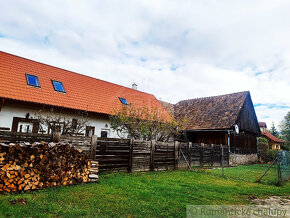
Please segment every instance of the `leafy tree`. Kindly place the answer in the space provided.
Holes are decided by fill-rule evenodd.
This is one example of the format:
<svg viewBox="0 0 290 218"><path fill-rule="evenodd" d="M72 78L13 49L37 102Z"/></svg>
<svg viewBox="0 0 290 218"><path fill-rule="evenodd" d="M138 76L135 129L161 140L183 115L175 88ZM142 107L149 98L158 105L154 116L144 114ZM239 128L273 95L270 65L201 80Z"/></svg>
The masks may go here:
<svg viewBox="0 0 290 218"><path fill-rule="evenodd" d="M278 132L275 126L274 122L273 121L271 127L269 131L272 135L277 137L278 136Z"/></svg>
<svg viewBox="0 0 290 218"><path fill-rule="evenodd" d="M283 143L283 148L287 150L290 150L289 147L290 149L290 111L289 111L280 124L281 134L281 139L283 140L284 144Z"/></svg>
<svg viewBox="0 0 290 218"><path fill-rule="evenodd" d="M177 122L173 119L168 119L168 116L166 116L157 108L153 106L149 107L149 106L138 107L133 104L125 105L115 111L114 114L110 116L110 125L112 129L116 131L119 137L124 138L131 138L141 140L171 141L178 132L178 130L181 126L181 122Z"/></svg>

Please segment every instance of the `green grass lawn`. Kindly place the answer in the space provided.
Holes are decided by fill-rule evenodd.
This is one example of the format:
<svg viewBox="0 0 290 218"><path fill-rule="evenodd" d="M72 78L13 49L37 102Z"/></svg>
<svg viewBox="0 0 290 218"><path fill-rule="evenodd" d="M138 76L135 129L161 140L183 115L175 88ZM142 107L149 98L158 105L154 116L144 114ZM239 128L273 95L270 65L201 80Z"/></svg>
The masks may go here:
<svg viewBox="0 0 290 218"><path fill-rule="evenodd" d="M25 217L29 216L38 217L48 216L53 217L58 216L73 217L77 216L100 217L127 217L129 216L140 217L148 216L153 217L185 217L186 205L195 204L199 205L202 204L251 204L247 196L252 195L262 198L274 195L279 195L290 196L290 182L280 187L273 185L276 176L274 169L265 179L265 184L260 184L253 182L265 171L265 166L257 165L224 169L226 178L220 177L220 169L212 170L198 170L193 172L178 170L178 171L135 173L130 174L126 173L102 174L98 183L56 188L21 194L12 194L0 195L0 213L3 217L10 216ZM13 205L9 205L9 201L20 198L27 198L27 204L23 205L17 204Z"/></svg>
<svg viewBox="0 0 290 218"><path fill-rule="evenodd" d="M225 176L226 178L248 182L256 182L263 174L269 166L270 165L262 164L257 164L255 165L251 165L239 167L227 168L225 170ZM278 174L277 165L273 165L264 177L262 178L261 183L271 185L276 185L278 182ZM220 174L221 176L222 170L220 169L217 169L213 170L209 170L208 173L219 176Z"/></svg>

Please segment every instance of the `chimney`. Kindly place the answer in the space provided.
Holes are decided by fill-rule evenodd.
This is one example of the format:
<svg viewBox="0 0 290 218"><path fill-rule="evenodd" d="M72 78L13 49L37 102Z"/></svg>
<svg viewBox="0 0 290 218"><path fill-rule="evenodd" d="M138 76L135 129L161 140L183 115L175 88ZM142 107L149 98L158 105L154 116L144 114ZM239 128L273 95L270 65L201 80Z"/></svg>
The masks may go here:
<svg viewBox="0 0 290 218"><path fill-rule="evenodd" d="M132 84L132 89L137 90L137 84L135 83Z"/></svg>

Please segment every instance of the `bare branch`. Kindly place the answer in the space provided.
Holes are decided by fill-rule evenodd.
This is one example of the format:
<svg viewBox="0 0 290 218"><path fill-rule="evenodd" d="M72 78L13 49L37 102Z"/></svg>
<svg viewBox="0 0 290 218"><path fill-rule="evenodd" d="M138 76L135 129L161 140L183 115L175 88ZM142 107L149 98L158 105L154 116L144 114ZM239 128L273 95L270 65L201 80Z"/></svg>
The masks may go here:
<svg viewBox="0 0 290 218"><path fill-rule="evenodd" d="M67 114L60 112L56 112L52 109L49 111L43 111L41 110L37 112L34 116L34 118L39 120L41 130L44 126L47 129L48 133L59 132L63 135L69 135L82 134L85 130L88 125L88 116L87 112L79 112L75 114L71 114L69 117Z"/></svg>

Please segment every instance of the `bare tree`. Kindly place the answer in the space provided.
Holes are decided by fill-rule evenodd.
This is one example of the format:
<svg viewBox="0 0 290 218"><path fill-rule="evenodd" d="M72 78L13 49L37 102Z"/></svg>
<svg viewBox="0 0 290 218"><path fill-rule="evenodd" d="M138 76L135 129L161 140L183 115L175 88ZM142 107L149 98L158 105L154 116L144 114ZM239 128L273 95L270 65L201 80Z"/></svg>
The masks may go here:
<svg viewBox="0 0 290 218"><path fill-rule="evenodd" d="M138 107L133 104L123 106L119 109L115 110L114 115L110 116L110 125L112 129L116 131L119 137L123 138L127 138L127 137L136 139L145 140L170 141L174 139L174 138L178 133L178 129L182 126L182 122L177 122L171 117L170 117L158 108L153 106L149 107L149 106Z"/></svg>
<svg viewBox="0 0 290 218"><path fill-rule="evenodd" d="M62 112L55 112L53 108L49 111L44 111L40 110L35 114L34 118L39 120L40 125L40 129L41 128L45 127L49 133L59 132L62 135L69 135L80 134L84 132L88 123L88 114L89 113L80 111L76 113L69 116L66 114ZM76 118L71 118L74 117Z"/></svg>

